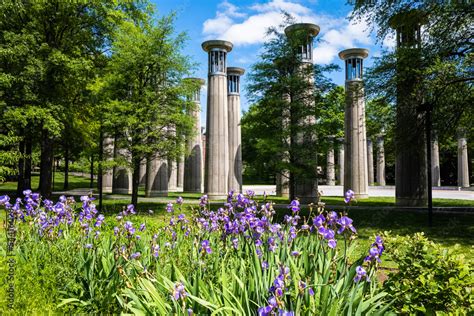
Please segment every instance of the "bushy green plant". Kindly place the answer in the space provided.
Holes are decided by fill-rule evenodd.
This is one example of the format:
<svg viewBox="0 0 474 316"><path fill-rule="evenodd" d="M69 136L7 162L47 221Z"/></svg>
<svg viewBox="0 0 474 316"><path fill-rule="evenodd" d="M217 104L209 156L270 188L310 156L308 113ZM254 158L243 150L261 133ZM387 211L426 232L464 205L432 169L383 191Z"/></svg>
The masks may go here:
<svg viewBox="0 0 474 316"><path fill-rule="evenodd" d="M410 236L391 238L386 238L386 243L390 250L389 255L398 265L398 270L390 275L384 285L385 290L394 301L394 308L403 313L415 314L420 313L432 315L440 313L468 314L474 312L474 295L473 291L474 279L474 271L470 263L466 261L462 255L453 255L453 249L445 249L429 240L421 233Z"/></svg>

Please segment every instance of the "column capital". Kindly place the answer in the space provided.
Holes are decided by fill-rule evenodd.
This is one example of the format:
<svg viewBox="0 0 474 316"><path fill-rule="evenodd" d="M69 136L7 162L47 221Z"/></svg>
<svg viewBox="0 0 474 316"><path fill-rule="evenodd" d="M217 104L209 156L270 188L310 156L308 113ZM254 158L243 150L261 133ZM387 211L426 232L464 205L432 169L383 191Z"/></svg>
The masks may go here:
<svg viewBox="0 0 474 316"><path fill-rule="evenodd" d="M245 72L245 69L238 67L227 67L227 74L230 75L242 76Z"/></svg>
<svg viewBox="0 0 474 316"><path fill-rule="evenodd" d="M351 48L342 51L338 54L341 59L344 60L352 58L357 58L364 59L368 57L369 51L368 49L362 48Z"/></svg>
<svg viewBox="0 0 474 316"><path fill-rule="evenodd" d="M212 50L223 50L227 52L231 52L233 48L233 44L231 42L223 40L210 40L203 42L202 45L201 45L204 51L208 52Z"/></svg>

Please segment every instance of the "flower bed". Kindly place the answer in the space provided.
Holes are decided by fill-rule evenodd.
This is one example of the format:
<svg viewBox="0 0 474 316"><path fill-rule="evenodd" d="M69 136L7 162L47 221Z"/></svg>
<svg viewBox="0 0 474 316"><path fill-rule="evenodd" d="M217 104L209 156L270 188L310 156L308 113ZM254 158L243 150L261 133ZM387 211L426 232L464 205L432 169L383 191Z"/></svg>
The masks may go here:
<svg viewBox="0 0 474 316"><path fill-rule="evenodd" d="M23 311L31 310L31 298L43 296L56 311L184 315L203 314L277 315L374 313L386 310L390 305L375 275L384 247L382 239L378 236L366 256L350 263L348 258L354 247L356 229L348 216L325 210L321 207L310 209L309 216L300 216L300 204L295 199L289 206L292 215L287 215L282 223L273 222L274 211L271 202L259 205L253 200L253 192L235 195L231 192L222 208L211 210L206 196L201 197L199 207L187 215L183 214L183 201L179 198L174 205L168 204L169 221L164 227L158 228L139 221L145 217L136 216L134 208L131 204L114 218L99 215L91 197L83 196L79 205L73 198L61 197L57 203L41 199L39 195L26 191L25 198L10 202L8 197L0 197L0 204L5 206L8 218L14 220L17 231L14 251L18 266L15 308ZM29 273L25 280L21 274ZM350 191L346 199L351 199Z"/></svg>

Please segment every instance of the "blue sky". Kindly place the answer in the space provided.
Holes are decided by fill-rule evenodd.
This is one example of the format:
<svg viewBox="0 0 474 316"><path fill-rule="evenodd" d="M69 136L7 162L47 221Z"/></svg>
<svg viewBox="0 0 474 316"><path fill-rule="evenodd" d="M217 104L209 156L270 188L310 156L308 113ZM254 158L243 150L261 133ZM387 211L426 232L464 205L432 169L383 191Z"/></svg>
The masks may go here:
<svg viewBox="0 0 474 316"><path fill-rule="evenodd" d="M207 79L207 55L201 48L201 42L210 39L222 39L230 41L234 44L233 50L228 56L228 66L237 66L249 70L252 64L256 62L262 45L266 38L264 33L269 26L278 26L282 20L281 10L287 11L295 17L298 22L308 22L318 24L321 30L314 45L314 62L320 64L335 63L343 67L343 63L337 55L341 50L354 47L368 48L370 52L364 65L371 66L373 57L379 55L382 49L393 49L394 42L392 38L388 38L381 43L377 43L374 36L364 22L350 22L347 18L353 8L343 0L153 0L160 15L167 14L174 10L177 14L176 28L179 32L184 31L188 34L189 40L183 51L199 64L193 75ZM242 80L241 102L243 110L247 110L249 105L245 96L246 76ZM344 85L344 74L342 70L329 76L337 84ZM202 124L205 125L205 113L206 93L204 88L201 97L203 107Z"/></svg>

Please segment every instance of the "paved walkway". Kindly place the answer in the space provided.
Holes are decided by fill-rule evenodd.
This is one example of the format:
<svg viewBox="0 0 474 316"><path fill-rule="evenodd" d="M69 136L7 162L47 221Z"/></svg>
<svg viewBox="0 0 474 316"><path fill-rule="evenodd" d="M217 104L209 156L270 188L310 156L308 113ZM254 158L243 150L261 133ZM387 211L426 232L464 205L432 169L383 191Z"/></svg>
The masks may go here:
<svg viewBox="0 0 474 316"><path fill-rule="evenodd" d="M474 200L474 188L465 188L459 189L456 187L438 187L433 189L433 198L459 199L470 200ZM395 186L369 186L369 196L380 197L395 197ZM275 195L276 185L244 185L242 190L254 190L259 196L265 192L269 195ZM320 190L324 196L343 196L343 186L335 186L319 185L319 192Z"/></svg>
<svg viewBox="0 0 474 316"><path fill-rule="evenodd" d="M433 198L459 199L468 200L473 200L473 206L474 204L474 188L460 189L453 187L439 187L433 189ZM380 197L395 197L395 186L371 186L369 189L369 196ZM251 190L255 191L257 195L263 195L265 191L269 195L275 195L275 185L244 185L242 190ZM332 186L320 185L319 189L324 196L343 196L343 186ZM76 189L64 192L54 192L54 194L74 195L75 196L85 195L89 194L90 189ZM148 201L150 202L167 201L171 198L139 198L139 200L144 202ZM126 199L130 197L123 195L107 195L107 199Z"/></svg>

